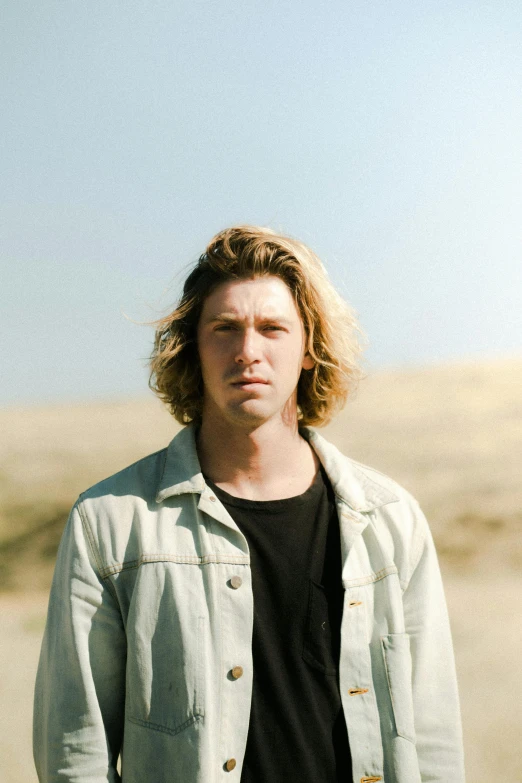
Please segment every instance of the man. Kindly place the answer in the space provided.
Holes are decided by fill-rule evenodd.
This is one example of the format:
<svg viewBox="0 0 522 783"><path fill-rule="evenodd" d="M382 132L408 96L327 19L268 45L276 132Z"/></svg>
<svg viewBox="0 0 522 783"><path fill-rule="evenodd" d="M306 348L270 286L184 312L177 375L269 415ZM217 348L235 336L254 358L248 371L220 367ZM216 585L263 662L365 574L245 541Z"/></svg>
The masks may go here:
<svg viewBox="0 0 522 783"><path fill-rule="evenodd" d="M373 783L462 783L464 779L461 728L451 635L436 554L428 525L416 501L391 479L344 456L307 425L326 423L345 401L359 377L357 325L352 312L333 289L318 258L302 244L266 229L246 226L225 230L214 238L187 279L179 306L158 324L150 383L184 427L168 446L83 493L74 506L60 545L36 687L34 741L39 781L119 781L118 756L124 783L216 783L221 780L245 783Z"/></svg>

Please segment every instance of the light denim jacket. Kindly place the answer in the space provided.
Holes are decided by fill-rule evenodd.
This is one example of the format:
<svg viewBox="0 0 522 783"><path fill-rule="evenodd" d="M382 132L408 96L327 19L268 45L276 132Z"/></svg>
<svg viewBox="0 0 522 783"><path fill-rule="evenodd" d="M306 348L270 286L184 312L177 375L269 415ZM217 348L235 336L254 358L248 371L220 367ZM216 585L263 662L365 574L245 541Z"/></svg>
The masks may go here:
<svg viewBox="0 0 522 783"><path fill-rule="evenodd" d="M83 493L73 508L60 545L36 683L34 719L34 755L40 782L92 783L120 780L116 760L121 750L123 783L239 783L247 738L252 690L252 657L253 597L247 540L202 478L192 425L181 430L166 449L145 458ZM460 714L451 634L436 553L427 522L416 501L390 478L347 458L312 429L301 430L319 456L334 488L340 524L343 567L344 602L340 667L340 689L353 762L353 783L464 783L464 772ZM244 674L235 680L230 670L241 665Z"/></svg>

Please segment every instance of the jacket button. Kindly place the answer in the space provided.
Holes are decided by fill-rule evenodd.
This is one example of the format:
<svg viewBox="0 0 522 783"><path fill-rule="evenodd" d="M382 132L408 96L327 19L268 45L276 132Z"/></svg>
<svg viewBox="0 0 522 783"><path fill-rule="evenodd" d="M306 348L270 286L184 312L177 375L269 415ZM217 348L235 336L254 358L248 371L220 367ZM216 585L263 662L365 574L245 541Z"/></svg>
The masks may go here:
<svg viewBox="0 0 522 783"><path fill-rule="evenodd" d="M242 580L240 576L234 575L236 576L231 577L230 582L231 587L235 589L238 589L242 584Z"/></svg>
<svg viewBox="0 0 522 783"><path fill-rule="evenodd" d="M216 500L216 497L212 495L210 497L209 495L209 500L213 502L217 501Z"/></svg>
<svg viewBox="0 0 522 783"><path fill-rule="evenodd" d="M236 760L233 758L230 759L225 762L225 769L228 771L233 771L236 766Z"/></svg>
<svg viewBox="0 0 522 783"><path fill-rule="evenodd" d="M243 668L240 666L236 666L232 668L231 673L232 677L235 679L239 679L243 674Z"/></svg>

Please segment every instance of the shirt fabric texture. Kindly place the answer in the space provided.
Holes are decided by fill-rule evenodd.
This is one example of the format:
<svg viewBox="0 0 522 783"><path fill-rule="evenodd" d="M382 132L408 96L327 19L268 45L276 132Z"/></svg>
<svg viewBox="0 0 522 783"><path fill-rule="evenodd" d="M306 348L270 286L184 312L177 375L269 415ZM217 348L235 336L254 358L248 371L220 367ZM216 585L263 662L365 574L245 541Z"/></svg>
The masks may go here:
<svg viewBox="0 0 522 783"><path fill-rule="evenodd" d="M333 491L321 466L312 485L302 495L271 501L262 501L237 498L222 490L206 478L207 484L222 503L246 538L250 553L254 607L252 650L253 664L253 688L248 736L240 783L335 783L351 779L351 762L338 681L338 672L343 596L339 526Z"/></svg>
<svg viewBox="0 0 522 783"><path fill-rule="evenodd" d="M246 748L253 686L252 638L254 614L250 555L246 538L202 477L192 424L180 430L167 448L147 457L82 493L72 510L59 547L36 683L34 715L34 756L40 783L120 781L116 762L121 751L123 783L239 783ZM332 485L339 521L344 595L339 668L339 686L352 760L352 783L464 783L461 721L451 633L436 552L427 522L415 499L390 478L346 457L311 428L300 430L316 452ZM232 672L240 665L243 675L235 679Z"/></svg>

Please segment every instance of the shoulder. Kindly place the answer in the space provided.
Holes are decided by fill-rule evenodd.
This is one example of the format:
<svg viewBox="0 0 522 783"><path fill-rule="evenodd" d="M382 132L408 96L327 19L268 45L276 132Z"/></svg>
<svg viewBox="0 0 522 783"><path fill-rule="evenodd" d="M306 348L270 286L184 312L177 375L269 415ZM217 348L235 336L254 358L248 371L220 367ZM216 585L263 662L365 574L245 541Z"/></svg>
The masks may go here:
<svg viewBox="0 0 522 783"><path fill-rule="evenodd" d="M167 449L163 449L141 459L108 477L81 493L75 505L77 509L83 533L89 542L100 571L104 575L108 573L107 568L131 558L129 552L136 550L136 542L140 540L143 523L150 520L157 508L155 501L156 492L163 473Z"/></svg>
<svg viewBox="0 0 522 783"><path fill-rule="evenodd" d="M415 568L421 554L427 543L431 544L432 536L428 521L416 497L394 479L378 470L355 460L349 459L355 469L396 496L396 501L376 508L373 512L375 528L381 535L381 539L389 541L394 554L394 559L398 566L400 580L403 587L407 585Z"/></svg>
<svg viewBox="0 0 522 783"><path fill-rule="evenodd" d="M396 495L398 500L419 507L418 500L414 497L412 493L392 477L373 467L349 457L343 455L345 459L349 461L356 471L366 478L371 480L395 495Z"/></svg>
<svg viewBox="0 0 522 783"><path fill-rule="evenodd" d="M350 505L353 509L364 513L389 504L402 503L419 505L411 493L394 479L378 470L352 458L343 453L331 442L314 430L307 428L302 432L315 450L324 466L336 493Z"/></svg>
<svg viewBox="0 0 522 783"><path fill-rule="evenodd" d="M163 471L167 452L167 447L142 458L99 482L82 492L79 498L79 502L91 502L108 498L129 497L139 498L148 501L153 500Z"/></svg>
<svg viewBox="0 0 522 783"><path fill-rule="evenodd" d="M148 519L158 513L163 500L172 495L179 495L185 491L194 492L201 488L202 480L195 446L193 428L184 426L165 448L146 456L89 488L79 496L77 503L80 514L89 526L110 535L110 530Z"/></svg>

